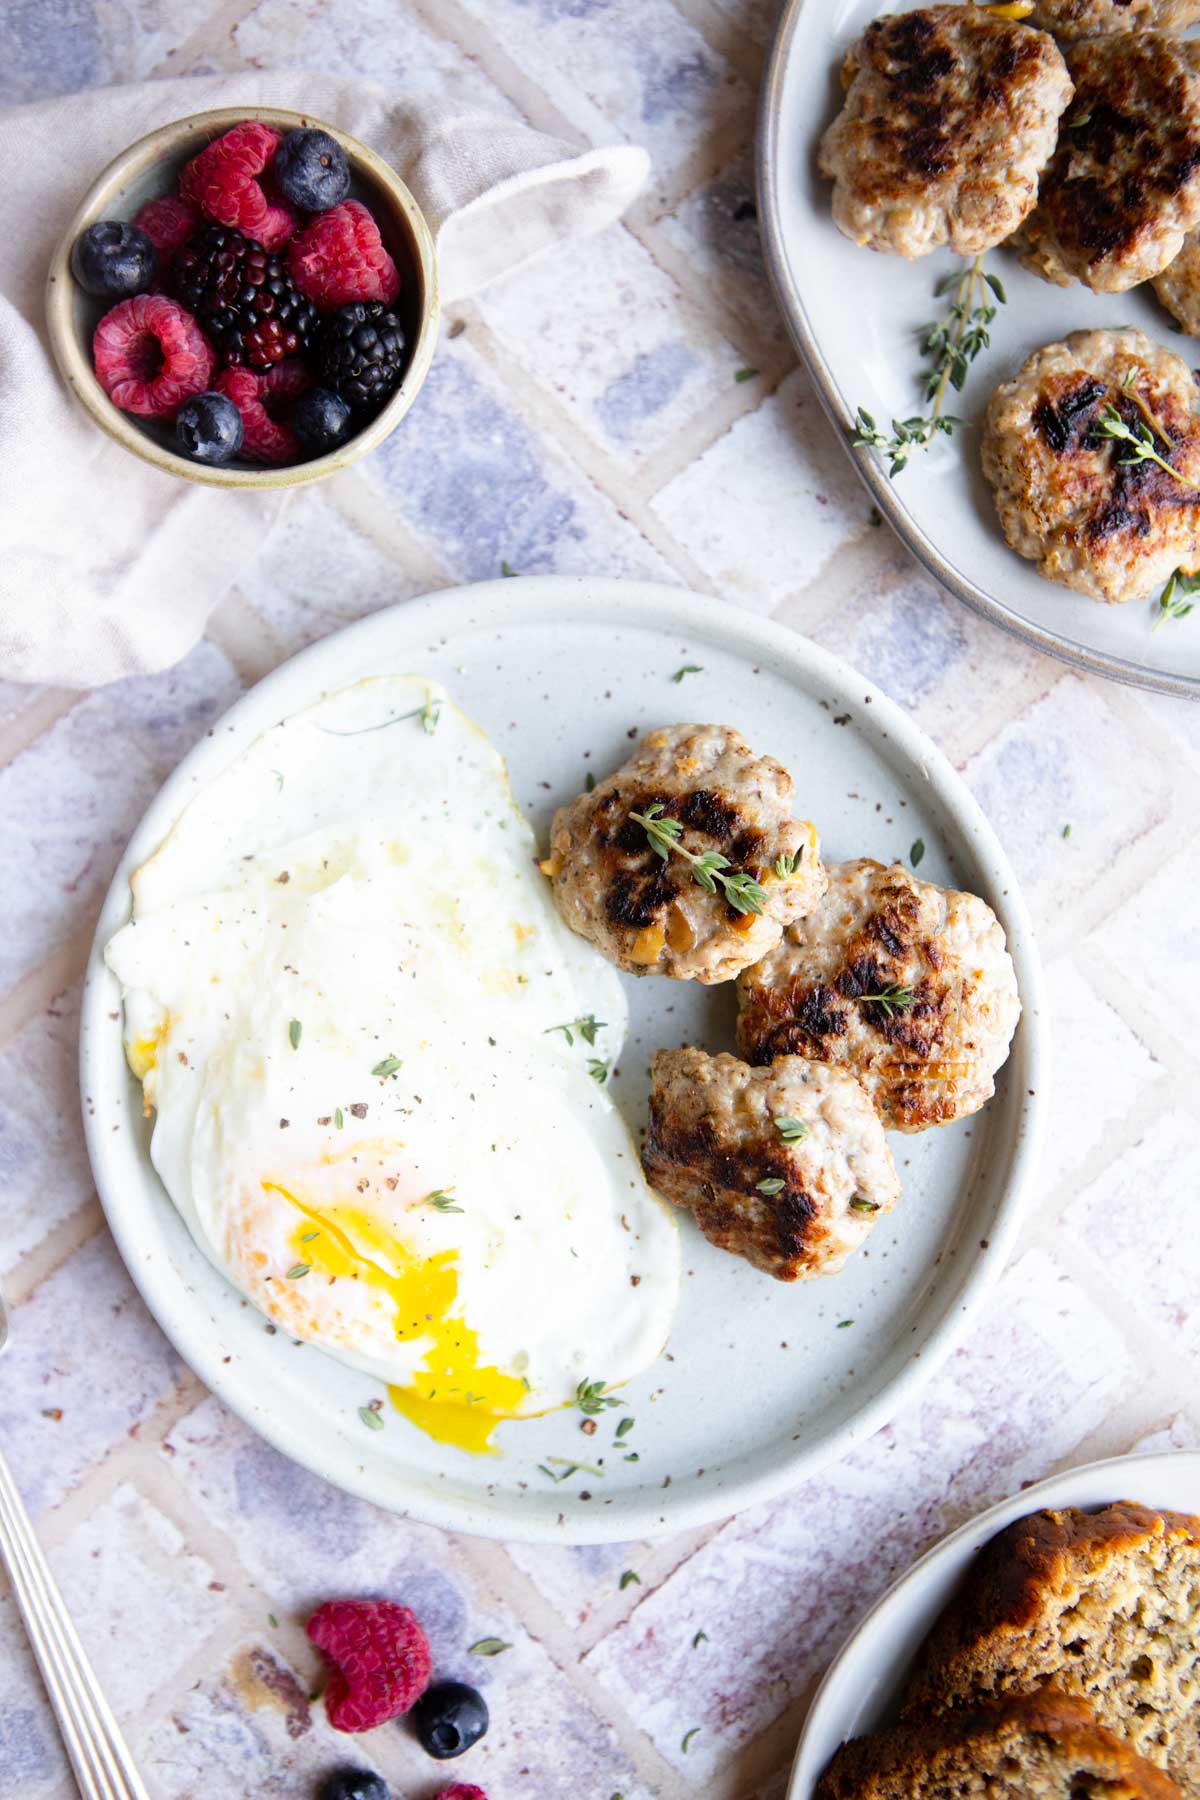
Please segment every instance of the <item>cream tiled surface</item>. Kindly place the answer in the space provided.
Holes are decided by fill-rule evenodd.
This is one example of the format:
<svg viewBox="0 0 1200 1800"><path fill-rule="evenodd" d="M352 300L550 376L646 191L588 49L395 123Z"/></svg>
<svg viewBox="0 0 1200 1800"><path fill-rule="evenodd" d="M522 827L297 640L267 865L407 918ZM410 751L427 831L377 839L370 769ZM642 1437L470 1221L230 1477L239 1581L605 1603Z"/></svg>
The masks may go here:
<svg viewBox="0 0 1200 1800"><path fill-rule="evenodd" d="M1193 1448L1200 1440L1200 1179L1191 1023L1200 968L1199 713L1074 675L988 628L933 590L871 513L786 345L757 254L749 148L770 0L46 0L0 9L0 103L137 77L242 66L321 66L516 114L581 144L624 138L649 145L655 175L626 224L452 309L437 365L407 424L378 455L323 490L302 492L195 652L172 674L84 696L0 687L0 833L6 900L0 944L0 1269L16 1306L14 1350L0 1373L0 1430L88 1645L95 1652L157 1800L304 1799L345 1752L310 1701L318 1670L301 1631L307 1608L331 1592L400 1594L426 1619L441 1670L486 1684L495 1726L457 1772L499 1800L775 1800L813 1682L867 1603L924 1547L977 1508L1058 1467L1131 1448ZM502 562L526 572L591 570L685 583L786 623L847 656L916 715L966 775L1017 863L1040 929L1055 1029L1049 1151L1019 1251L975 1329L917 1403L850 1458L789 1498L667 1542L571 1550L471 1543L380 1514L282 1461L200 1388L147 1317L105 1233L81 1148L74 1060L79 973L99 900L127 833L165 773L235 695L286 655L364 613L449 582L496 575ZM0 1596L0 1800L49 1800L72 1791L9 1601ZM391 1726L353 1747L409 1800L429 1800L441 1783L406 1733ZM466 1650L493 1633L514 1647L487 1663Z"/></svg>

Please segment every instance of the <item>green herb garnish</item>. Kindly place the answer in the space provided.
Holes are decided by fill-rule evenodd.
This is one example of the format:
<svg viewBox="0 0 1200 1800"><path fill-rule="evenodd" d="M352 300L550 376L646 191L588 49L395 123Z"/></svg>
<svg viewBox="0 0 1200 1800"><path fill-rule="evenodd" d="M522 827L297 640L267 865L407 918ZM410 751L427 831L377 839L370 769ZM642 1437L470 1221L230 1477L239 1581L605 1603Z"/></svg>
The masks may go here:
<svg viewBox="0 0 1200 1800"><path fill-rule="evenodd" d="M730 867L729 860L716 850L698 854L689 851L680 841L684 825L678 820L662 817L664 807L656 801L645 813L631 812L629 817L645 829L652 850L665 861L673 850L690 864L693 878L708 892L715 893L719 882L729 906L740 914L762 915L767 898L765 890L750 874L740 871L730 875L723 872Z"/></svg>
<svg viewBox="0 0 1200 1800"><path fill-rule="evenodd" d="M375 1065L371 1072L374 1077L384 1078L391 1077L402 1067L402 1059L392 1056L388 1056Z"/></svg>
<svg viewBox="0 0 1200 1800"><path fill-rule="evenodd" d="M686 676L695 673L703 672L703 665L684 665L672 674L671 681L676 685L681 684Z"/></svg>
<svg viewBox="0 0 1200 1800"><path fill-rule="evenodd" d="M1187 617L1194 609L1195 602L1186 597L1200 592L1200 574L1190 576L1177 569L1171 576L1159 597L1154 625L1155 630L1169 619L1181 619Z"/></svg>
<svg viewBox="0 0 1200 1800"><path fill-rule="evenodd" d="M358 1409L358 1415L363 1424L373 1431L383 1430L384 1422L378 1409L369 1406L365 1406Z"/></svg>
<svg viewBox="0 0 1200 1800"><path fill-rule="evenodd" d="M491 1657L502 1653L513 1647L510 1643L495 1637L485 1637L470 1646L467 1654Z"/></svg>
<svg viewBox="0 0 1200 1800"><path fill-rule="evenodd" d="M588 1073L598 1084L602 1085L607 1081L610 1065L608 1061L597 1058L588 1058L587 1063Z"/></svg>
<svg viewBox="0 0 1200 1800"><path fill-rule="evenodd" d="M899 986L890 986L877 993L863 994L857 997L860 1002L878 1005L888 1018L892 1017L896 1011L906 1010L914 1004L915 992L911 987Z"/></svg>
<svg viewBox="0 0 1200 1800"><path fill-rule="evenodd" d="M681 1751L685 1754L688 1752L690 1743L700 1732L701 1728L697 1727L689 1730L684 1736L681 1743Z"/></svg>
<svg viewBox="0 0 1200 1800"><path fill-rule="evenodd" d="M615 1433L615 1437L618 1441L627 1436L630 1431L634 1428L635 1420L633 1416L625 1416L617 1425Z"/></svg>
<svg viewBox="0 0 1200 1800"><path fill-rule="evenodd" d="M623 1591L629 1586L633 1584L642 1585L640 1576L634 1570L627 1570L622 1573L619 1582L619 1591Z"/></svg>
<svg viewBox="0 0 1200 1800"><path fill-rule="evenodd" d="M785 1142L790 1143L802 1141L809 1134L809 1126L805 1123L789 1116L774 1117L773 1124Z"/></svg>
<svg viewBox="0 0 1200 1800"><path fill-rule="evenodd" d="M1089 441L1107 440L1123 444L1128 453L1117 458L1119 466L1133 466L1146 461L1153 462L1189 489L1200 492L1200 483L1181 473L1156 448L1156 437L1161 435L1144 419L1139 419L1132 425L1127 423L1115 406L1108 404L1102 410L1089 436ZM1170 447L1164 435L1161 440Z"/></svg>
<svg viewBox="0 0 1200 1800"><path fill-rule="evenodd" d="M776 1195L786 1187L786 1180L781 1177L768 1177L756 1183L756 1191L769 1196Z"/></svg>
<svg viewBox="0 0 1200 1800"><path fill-rule="evenodd" d="M294 1019L290 1021L288 1031L289 1039L292 1049L297 1049L301 1040L302 1030L302 1025L299 1020Z"/></svg>
<svg viewBox="0 0 1200 1800"><path fill-rule="evenodd" d="M903 420L892 419L892 436L880 430L871 414L859 406L851 436L853 446L875 448L889 459L889 477L893 478L905 468L913 450L925 449L941 434L950 435L964 428L967 422L944 411L949 389L962 390L971 363L990 343L989 328L998 310L988 295L1004 305L1007 296L999 278L985 271L979 256L962 273L952 272L937 285L936 294L954 294L946 317L924 329L921 346L930 363L925 382L925 400L930 403L930 412Z"/></svg>
<svg viewBox="0 0 1200 1800"><path fill-rule="evenodd" d="M545 1029L542 1035L549 1035L561 1031L568 1045L574 1044L574 1035L576 1032L587 1045L594 1046L597 1033L606 1026L606 1022L598 1020L590 1014L583 1017Z"/></svg>
<svg viewBox="0 0 1200 1800"><path fill-rule="evenodd" d="M702 1629L697 1631L692 1640L692 1649L698 1648L701 1643L710 1641L708 1634Z"/></svg>
<svg viewBox="0 0 1200 1800"><path fill-rule="evenodd" d="M462 1213L463 1209L454 1202L453 1195L453 1188L434 1190L426 1195L420 1205L428 1205L443 1213Z"/></svg>
<svg viewBox="0 0 1200 1800"><path fill-rule="evenodd" d="M595 1416L607 1409L622 1406L626 1403L606 1392L606 1384L603 1380L588 1382L585 1377L577 1386L575 1403L586 1416Z"/></svg>
<svg viewBox="0 0 1200 1800"><path fill-rule="evenodd" d="M852 1198L849 1204L851 1211L867 1214L877 1213L880 1209L879 1204L857 1196Z"/></svg>
<svg viewBox="0 0 1200 1800"><path fill-rule="evenodd" d="M914 869L920 864L924 857L926 847L923 839L919 837L913 842L910 851L910 864Z"/></svg>

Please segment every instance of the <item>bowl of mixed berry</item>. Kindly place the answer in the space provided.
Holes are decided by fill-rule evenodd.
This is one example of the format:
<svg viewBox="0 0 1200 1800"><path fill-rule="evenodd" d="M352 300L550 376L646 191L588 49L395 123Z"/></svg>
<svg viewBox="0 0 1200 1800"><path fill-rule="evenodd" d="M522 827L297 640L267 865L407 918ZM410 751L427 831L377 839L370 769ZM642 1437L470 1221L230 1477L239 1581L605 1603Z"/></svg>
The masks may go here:
<svg viewBox="0 0 1200 1800"><path fill-rule="evenodd" d="M207 483L261 488L300 485L332 474L372 449L402 420L427 372L437 332L437 283L432 238L419 207L398 176L369 148L320 120L280 109L220 109L173 122L136 143L104 171L83 201L55 254L47 284L47 317L52 347L63 375L97 423L134 453L168 471Z"/></svg>

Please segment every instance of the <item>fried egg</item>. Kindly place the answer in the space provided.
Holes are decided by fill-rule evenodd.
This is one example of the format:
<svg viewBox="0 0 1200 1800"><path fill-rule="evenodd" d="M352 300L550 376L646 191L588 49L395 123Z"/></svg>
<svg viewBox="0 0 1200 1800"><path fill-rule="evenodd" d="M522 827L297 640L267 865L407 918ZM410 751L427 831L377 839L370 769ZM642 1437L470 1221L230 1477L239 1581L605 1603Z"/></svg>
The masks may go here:
<svg viewBox="0 0 1200 1800"><path fill-rule="evenodd" d="M655 1360L667 1337L680 1279L677 1230L645 1182L630 1135L605 1086L627 1025L626 1003L616 973L559 919L499 754L436 683L391 676L362 681L270 730L191 801L158 851L133 874L133 916L105 952L123 987L126 1055L152 1113L151 1159L198 1245L277 1326L387 1384L397 1409L432 1438L473 1452L490 1448L496 1424L571 1404L581 1381L621 1385Z"/></svg>

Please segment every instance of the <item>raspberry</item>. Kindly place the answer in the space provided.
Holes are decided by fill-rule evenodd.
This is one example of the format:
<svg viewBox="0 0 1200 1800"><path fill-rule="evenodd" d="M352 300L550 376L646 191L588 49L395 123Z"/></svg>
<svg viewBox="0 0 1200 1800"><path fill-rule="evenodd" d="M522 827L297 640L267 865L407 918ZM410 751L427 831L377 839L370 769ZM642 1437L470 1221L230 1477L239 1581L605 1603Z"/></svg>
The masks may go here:
<svg viewBox="0 0 1200 1800"><path fill-rule="evenodd" d="M216 390L232 400L242 418L244 434L241 456L248 460L277 465L298 460L304 455L302 445L288 424L278 421L275 414L311 385L312 377L307 367L297 359L289 359L260 374L248 369L233 367L224 370L215 384Z"/></svg>
<svg viewBox="0 0 1200 1800"><path fill-rule="evenodd" d="M286 241L296 223L288 210L272 203L259 180L273 158L283 135L261 123L246 121L212 142L185 166L180 181L180 194L215 222L240 229L271 249Z"/></svg>
<svg viewBox="0 0 1200 1800"><path fill-rule="evenodd" d="M359 1732L370 1730L408 1711L428 1685L432 1666L430 1647L418 1620L408 1608L386 1600L326 1601L307 1621L306 1634L333 1664L325 1690L327 1719L336 1731Z"/></svg>
<svg viewBox="0 0 1200 1800"><path fill-rule="evenodd" d="M200 215L190 203L173 195L167 195L147 202L137 214L134 222L151 240L157 253L157 267L160 278L168 273L178 251L190 240L200 223Z"/></svg>
<svg viewBox="0 0 1200 1800"><path fill-rule="evenodd" d="M477 1786L468 1784L455 1784L437 1793L434 1800L487 1800L486 1792Z"/></svg>
<svg viewBox="0 0 1200 1800"><path fill-rule="evenodd" d="M190 314L171 299L160 295L139 295L116 304L99 322L92 341L95 372L106 393L120 409L147 418L173 419L182 401L209 388L216 363L213 350Z"/></svg>
<svg viewBox="0 0 1200 1800"><path fill-rule="evenodd" d="M324 310L332 310L355 300L391 302L399 292L400 278L394 262L383 245L374 218L361 202L348 200L314 217L291 241L288 251L289 268L298 288Z"/></svg>

